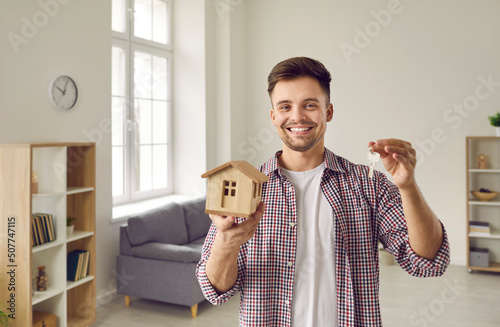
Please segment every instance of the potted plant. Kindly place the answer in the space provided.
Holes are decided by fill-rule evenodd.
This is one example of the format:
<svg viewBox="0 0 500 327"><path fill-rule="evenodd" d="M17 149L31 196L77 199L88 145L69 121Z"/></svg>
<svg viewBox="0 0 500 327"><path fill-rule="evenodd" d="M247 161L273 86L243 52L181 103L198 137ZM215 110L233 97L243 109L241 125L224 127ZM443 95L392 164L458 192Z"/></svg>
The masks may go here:
<svg viewBox="0 0 500 327"><path fill-rule="evenodd" d="M491 125L495 127L496 132L496 136L500 136L500 112L497 112L496 114L492 116L488 116L489 120Z"/></svg>
<svg viewBox="0 0 500 327"><path fill-rule="evenodd" d="M4 312L3 309L0 309L0 326L7 326L8 324L8 317L7 313Z"/></svg>
<svg viewBox="0 0 500 327"><path fill-rule="evenodd" d="M67 218L67 236L68 236L72 235L74 228L73 222L76 220L76 217L72 217L70 214Z"/></svg>

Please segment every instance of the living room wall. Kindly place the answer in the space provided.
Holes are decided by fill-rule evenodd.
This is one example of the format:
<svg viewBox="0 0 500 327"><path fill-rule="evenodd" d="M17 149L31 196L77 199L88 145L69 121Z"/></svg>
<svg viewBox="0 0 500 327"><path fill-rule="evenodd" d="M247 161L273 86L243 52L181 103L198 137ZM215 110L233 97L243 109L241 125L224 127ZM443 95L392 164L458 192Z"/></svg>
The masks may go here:
<svg viewBox="0 0 500 327"><path fill-rule="evenodd" d="M365 163L366 144L369 140L385 137L405 138L416 145L421 154L417 175L420 186L434 210L446 225L452 245L452 261L465 265L465 135L494 135L485 117L500 109L500 93L495 85L488 99L481 101L477 109L462 115L454 109L472 95L481 78L500 81L500 69L496 62L500 55L500 41L495 34L500 26L496 17L500 4L492 0L474 3L466 0L447 0L436 3L429 0L352 2L344 0L315 0L307 1L267 0L233 1L229 7L216 7L217 1L183 0L176 9L176 26L186 26L186 32L176 31L176 56L183 56L174 67L176 78L174 126L176 130L175 147L180 153L175 162L178 168L176 192L186 194L198 193L204 188L199 176L204 170L231 159L245 159L257 166L282 146L269 121L270 104L266 91L266 77L275 63L290 56L307 55L323 61L333 74L332 95L335 110L334 121L328 125L326 143L333 151L355 162ZM110 117L110 3L98 0L78 1L46 0L59 3L59 10L34 29L25 28L46 10L36 1L0 1L0 142L19 142L96 141L97 145L97 295L104 302L114 290L115 257L118 252L118 224L111 224L111 179L110 135L104 126ZM64 113L51 108L46 96L47 84L54 75L64 73L74 77L81 91L79 102L74 110ZM7 36L11 31L27 39L14 46ZM370 37L363 36L366 28L373 28ZM391 12L390 19L383 15L383 10Z"/></svg>
<svg viewBox="0 0 500 327"><path fill-rule="evenodd" d="M335 112L326 134L326 147L356 163L366 163L367 142L381 138L401 138L412 142L419 155L417 180L428 202L447 228L451 244L452 263L466 265L466 202L465 135L496 135L486 117L500 110L500 64L500 40L496 35L500 25L497 15L500 10L500 2L491 0L476 2L461 0L430 1L388 0L365 1L327 0L298 1L278 0L253 0L232 8L235 13L241 10L246 11L246 32L240 36L246 40L246 115L240 119L246 122L247 134L233 138L232 158L248 160L258 166L282 146L269 119L270 102L267 93L267 76L274 65L284 59L295 56L310 56L323 62L332 74L332 100ZM477 86L482 84L490 85L488 96L476 103L474 99ZM376 169L384 170L380 162Z"/></svg>
<svg viewBox="0 0 500 327"><path fill-rule="evenodd" d="M0 1L0 106L0 143L32 142L68 142L89 141L97 143L96 241L97 287L97 305L112 300L116 285L116 275L126 273L116 271L115 258L118 253L119 239L119 227L124 221L111 222L112 215L110 135L111 47L111 9L109 1L94 0L90 1L45 0L41 1ZM214 46L205 42L215 36L205 34L214 23L215 9L211 6L205 7L205 0L185 0L174 6L174 38L176 42L174 50L174 72L180 72L174 75L174 107L179 108L174 114L174 140L175 193L187 195L200 195L203 190L203 181L199 176L207 170L206 153L207 144L205 111L211 95L206 93L207 85L215 78L216 70L207 68L207 49L210 48L212 59L216 56ZM79 97L76 107L68 112L58 111L51 106L47 98L48 83L56 74L67 74L74 78L79 89ZM216 103L213 99L209 110L214 111Z"/></svg>
<svg viewBox="0 0 500 327"><path fill-rule="evenodd" d="M110 225L111 209L111 163L110 148L111 144L109 124L110 120L110 74L111 60L110 2L97 0L80 1L59 0L47 1L0 1L0 142L5 143L28 142L97 142L96 195L96 244L98 251L96 258L97 272L97 297L114 291L114 257L118 250L117 227ZM79 90L79 98L75 108L68 112L56 110L50 105L47 95L48 84L52 78L59 74L65 74L74 78Z"/></svg>

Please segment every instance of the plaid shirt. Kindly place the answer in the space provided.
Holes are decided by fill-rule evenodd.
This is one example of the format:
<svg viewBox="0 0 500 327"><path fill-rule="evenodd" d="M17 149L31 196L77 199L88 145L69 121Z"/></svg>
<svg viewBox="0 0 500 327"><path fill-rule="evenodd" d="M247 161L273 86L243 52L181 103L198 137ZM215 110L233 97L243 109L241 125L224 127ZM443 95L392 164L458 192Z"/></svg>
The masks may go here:
<svg viewBox="0 0 500 327"><path fill-rule="evenodd" d="M325 149L325 169L322 177L321 188L333 210L335 221L335 248L338 326L382 326L379 304L379 265L378 240L392 254L403 269L413 276L424 277L439 276L443 274L449 262L449 243L443 226L444 241L434 261L419 257L410 247L399 190L381 172L375 172L374 179L369 179L366 166L353 164ZM238 278L232 289L222 294L216 293L206 276L205 268L217 230L213 223L203 246L202 257L195 271L205 297L214 305L222 304L237 293L241 293L240 310L240 326L291 326L291 308L294 279L297 232L296 226L297 220L295 191L292 185L281 172L278 163L280 152L258 168L271 179L263 186L262 199L267 207L253 238L241 246L238 261ZM328 326L327 321L321 326Z"/></svg>

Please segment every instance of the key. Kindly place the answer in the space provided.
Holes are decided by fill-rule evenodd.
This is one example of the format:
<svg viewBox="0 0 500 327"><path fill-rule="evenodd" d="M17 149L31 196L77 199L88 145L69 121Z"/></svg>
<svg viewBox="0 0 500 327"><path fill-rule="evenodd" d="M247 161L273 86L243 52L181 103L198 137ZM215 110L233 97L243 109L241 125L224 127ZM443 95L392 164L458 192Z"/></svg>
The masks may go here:
<svg viewBox="0 0 500 327"><path fill-rule="evenodd" d="M376 164L379 160L380 158L380 154L376 152L373 152L370 147L368 154L367 153L367 157L369 161L369 171L368 176L369 178L373 178L374 172L374 168Z"/></svg>

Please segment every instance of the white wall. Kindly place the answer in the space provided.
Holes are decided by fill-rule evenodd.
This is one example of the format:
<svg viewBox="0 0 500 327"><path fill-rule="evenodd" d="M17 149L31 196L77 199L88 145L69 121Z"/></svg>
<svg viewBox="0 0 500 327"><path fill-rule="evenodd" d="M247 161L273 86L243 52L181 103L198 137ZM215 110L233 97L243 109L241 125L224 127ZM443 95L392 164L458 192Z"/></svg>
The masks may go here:
<svg viewBox="0 0 500 327"><path fill-rule="evenodd" d="M246 9L246 33L240 36L246 40L246 115L241 126L248 129L247 135L234 135L232 159L245 159L257 166L282 146L269 121L270 103L267 94L267 76L274 65L285 58L296 56L310 56L323 62L332 74L332 100L335 110L333 122L329 124L325 145L338 154L358 163L366 163L366 144L371 140L390 137L401 138L411 141L419 153L418 182L432 208L444 223L450 236L452 263L465 264L466 236L465 135L495 135L487 119L488 115L500 110L500 91L498 83L490 92L483 88L483 100L474 103L475 91L481 77L500 83L500 40L496 35L500 25L497 14L500 10L500 3L496 1L473 2L462 0L433 1L427 0L376 1L318 0L303 1L293 0L254 0L245 2L246 7L234 6L232 14ZM465 102L470 110L463 110L464 117L452 110ZM340 48L349 44L354 53L346 56ZM358 31L366 28L371 36L363 38Z"/></svg>
<svg viewBox="0 0 500 327"><path fill-rule="evenodd" d="M237 141L247 136L247 129L246 118L248 114L246 100L247 91L246 84L246 67L247 63L246 50L246 2L239 2L237 11L231 6L226 5L224 1L207 1L207 8L206 12L207 22L207 55L210 59L207 66L211 73L207 75L207 86L210 90L210 100L207 104L207 166L212 168L233 159L232 154L236 151Z"/></svg>
<svg viewBox="0 0 500 327"><path fill-rule="evenodd" d="M117 226L110 224L111 210L111 181L110 132L107 126L110 120L110 61L111 57L110 2L98 0L76 1L0 1L0 143L27 142L48 142L89 141L97 143L96 200L96 244L98 251L96 259L97 269L97 297L113 290L114 284L115 256L118 250ZM56 74L66 74L74 78L79 90L79 97L76 107L68 112L59 111L53 108L48 101L47 94L48 83ZM8 37L10 32L26 39L18 46L13 47ZM52 3L45 9L38 3ZM29 30L30 23L36 28Z"/></svg>
<svg viewBox="0 0 500 327"><path fill-rule="evenodd" d="M302 55L314 57L324 62L333 75L332 96L335 109L334 121L328 127L326 145L334 151L356 162L365 162L366 142L380 137L400 137L425 146L417 175L421 187L429 202L447 227L452 245L452 260L457 263L465 264L465 169L464 136L469 135L493 135L485 117L499 109L500 97L497 85L489 98L480 101L477 109L460 120L442 115L473 96L480 76L500 81L500 69L495 59L500 58L500 41L496 35L500 25L496 18L500 5L497 1L446 0L435 3L429 0L401 1L398 14L364 47L348 61L338 46L343 42L354 44L355 30L376 21L370 12L387 9L389 1L356 2L325 0L266 0L232 1L230 7L215 7L216 2L207 0L183 0L174 5L175 18L174 103L174 143L177 193L196 194L204 185L199 177L205 170L230 159L246 159L257 166L282 146L269 121L270 105L266 90L268 73L277 62L288 57ZM114 289L115 257L118 252L118 224L111 224L111 179L110 134L100 126L110 118L110 1L93 0L81 1L59 0L59 9L20 45L17 54L6 36L11 32L23 36L24 17L33 23L33 16L42 17L39 1L0 1L0 142L97 141L97 295L101 297ZM65 114L52 108L46 97L47 84L55 74L67 74L75 78L81 93L77 108ZM434 130L441 128L445 141L431 148L430 141Z"/></svg>
<svg viewBox="0 0 500 327"><path fill-rule="evenodd" d="M0 1L0 143L89 141L97 143L97 191L96 196L97 244L97 289L98 305L109 301L116 286L115 258L118 253L119 239L119 226L125 222L111 223L112 209L111 182L111 139L108 125L110 117L111 65L111 14L110 1L94 0L88 1L52 0L24 1ZM204 184L200 177L207 169L206 110L212 96L206 90L215 74L215 70L207 65L208 48L215 52L213 45L207 46L205 39L210 39L207 30L213 27L216 13L210 5L207 10L204 0L184 0L174 4L174 75L174 90L173 99L175 108L173 130L175 189L178 194L197 195L203 192ZM76 107L67 113L51 108L47 98L48 83L56 74L67 74L75 79L80 92ZM12 44L8 35L18 41ZM212 102L210 111L216 106Z"/></svg>
<svg viewBox="0 0 500 327"><path fill-rule="evenodd" d="M206 55L207 49L205 29L206 23L205 4L204 0L186 0L174 2L174 37L173 66L174 76L173 80L174 86L173 140L174 152L174 191L179 194L200 194L203 190L203 181L200 176L207 170L206 162L207 152L206 132L207 90L207 60Z"/></svg>

